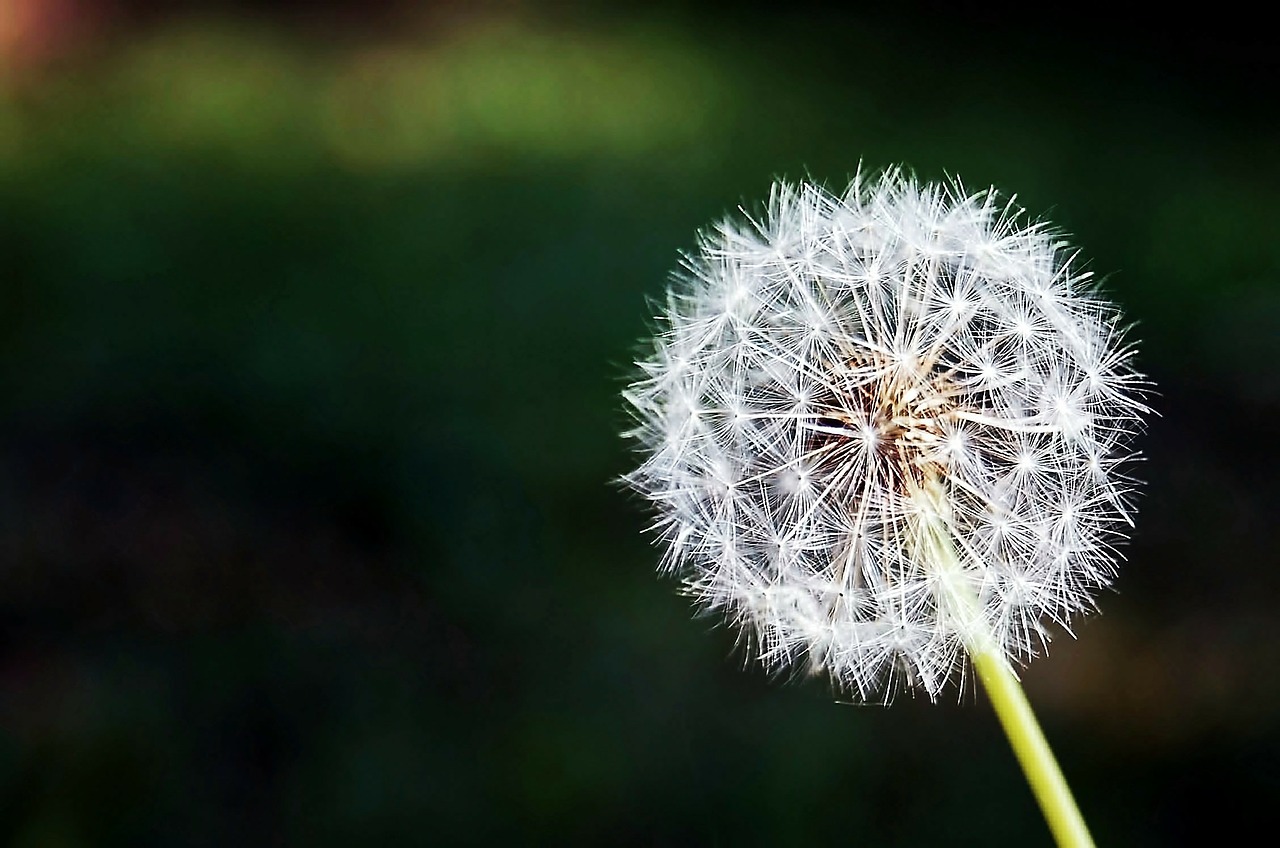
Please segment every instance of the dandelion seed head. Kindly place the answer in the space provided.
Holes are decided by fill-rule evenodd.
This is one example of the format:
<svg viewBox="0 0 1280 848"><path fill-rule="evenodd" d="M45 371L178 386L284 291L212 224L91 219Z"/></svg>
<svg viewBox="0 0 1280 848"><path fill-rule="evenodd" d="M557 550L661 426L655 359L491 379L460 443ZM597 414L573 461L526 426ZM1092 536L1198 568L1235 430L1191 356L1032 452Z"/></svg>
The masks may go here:
<svg viewBox="0 0 1280 848"><path fill-rule="evenodd" d="M866 701L886 701L904 687L936 697L963 669L968 632L976 626L942 600L958 586L975 597L983 628L1011 661L1023 663L1045 649L1053 623L1066 627L1115 576L1115 548L1130 527L1135 483L1124 474L1146 408L1146 381L1130 364L1133 353L1115 307L1098 295L1069 246L1049 226L1024 222L1021 210L992 190L968 195L958 183L932 186L894 169L872 179L860 174L841 195L811 183L776 183L761 215L729 219L707 231L674 278L652 342L625 393L641 464L624 479L656 509L655 532L667 551L660 568L677 576L697 604L735 624L770 670L807 668L827 674L840 690ZM961 569L940 570L922 548L922 528L946 527Z"/></svg>

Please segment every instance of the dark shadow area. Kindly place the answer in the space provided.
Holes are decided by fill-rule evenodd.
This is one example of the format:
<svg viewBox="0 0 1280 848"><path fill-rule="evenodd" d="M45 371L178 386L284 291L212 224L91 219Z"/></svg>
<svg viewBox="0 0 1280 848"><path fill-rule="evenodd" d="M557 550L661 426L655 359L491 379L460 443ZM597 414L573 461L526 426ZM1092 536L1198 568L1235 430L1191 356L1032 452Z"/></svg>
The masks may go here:
<svg viewBox="0 0 1280 848"><path fill-rule="evenodd" d="M993 184L1071 232L1132 320L1160 412L1143 440L1145 493L1115 591L1024 678L1100 845L1183 845L1223 810L1264 827L1280 764L1276 544L1280 426L1280 221L1271 60L1239 57L1255 38L1203 45L1218 61L1200 76L1162 47L1157 30L1134 42L1076 20L1051 31L1031 20L918 25L907 12L833 15L805 5L783 20L750 3L731 21L727 6L522 3L379 10L389 24L351 26L352 4L250 10L249 4L98 4L102 30L80 30L62 46L42 17L0 31L0 840L17 845L389 844L814 845L1047 844L1048 834L982 695L934 706L906 696L889 709L839 706L821 681L776 682L742 663L732 632L701 618L656 574L643 509L612 481L630 467L619 392L666 276L701 225L764 196L775 174L841 183L854 170L903 162L931 180L958 173L976 190Z"/></svg>

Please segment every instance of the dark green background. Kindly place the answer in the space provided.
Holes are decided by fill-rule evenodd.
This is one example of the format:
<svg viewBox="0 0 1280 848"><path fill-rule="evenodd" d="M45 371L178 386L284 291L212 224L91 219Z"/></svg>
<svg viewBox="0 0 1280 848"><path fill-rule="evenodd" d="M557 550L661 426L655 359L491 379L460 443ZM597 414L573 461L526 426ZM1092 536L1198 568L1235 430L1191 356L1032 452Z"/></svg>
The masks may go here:
<svg viewBox="0 0 1280 848"><path fill-rule="evenodd" d="M528 4L291 8L123 3L85 25L61 52L9 46L0 66L0 839L14 845L456 844L747 845L1042 845L1049 837L983 696L972 691L936 706L906 696L889 709L837 705L821 680L785 685L743 666L731 633L701 619L655 574L642 509L609 481L629 468L618 390L666 275L699 226L764 195L776 174L842 183L854 169L904 163L929 180L959 174L974 189L993 184L1072 233L1136 326L1143 367L1160 387L1139 473L1149 483L1115 591L1024 678L1100 845L1198 844L1197 829L1270 824L1280 785L1277 448L1280 431L1280 185L1274 60L1251 27L1201 30L895 9L833 15L803 4L787 16L760 6Z"/></svg>

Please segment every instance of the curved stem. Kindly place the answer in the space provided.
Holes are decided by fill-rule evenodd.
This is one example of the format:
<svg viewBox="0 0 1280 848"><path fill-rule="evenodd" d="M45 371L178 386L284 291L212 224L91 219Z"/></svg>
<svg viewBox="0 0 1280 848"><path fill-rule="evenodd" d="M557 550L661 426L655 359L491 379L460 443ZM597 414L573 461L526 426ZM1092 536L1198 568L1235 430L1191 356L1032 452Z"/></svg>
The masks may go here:
<svg viewBox="0 0 1280 848"><path fill-rule="evenodd" d="M963 567L947 518L947 501L937 480L930 479L917 494L919 511L917 551L934 570L940 607L950 616L963 638L967 650L1059 848L1094 848L1094 843L1063 774L1046 740L1020 684L984 615L976 583L978 576Z"/></svg>

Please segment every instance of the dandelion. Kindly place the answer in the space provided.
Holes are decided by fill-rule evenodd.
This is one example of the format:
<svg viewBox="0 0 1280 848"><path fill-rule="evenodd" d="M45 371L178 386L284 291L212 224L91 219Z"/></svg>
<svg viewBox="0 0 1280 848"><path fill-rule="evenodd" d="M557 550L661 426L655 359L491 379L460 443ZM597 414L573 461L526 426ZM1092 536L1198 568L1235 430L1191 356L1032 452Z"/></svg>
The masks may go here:
<svg viewBox="0 0 1280 848"><path fill-rule="evenodd" d="M1097 294L1075 254L1051 227L1023 221L1022 210L992 190L968 195L958 183L931 186L893 169L872 180L859 174L841 195L809 183L774 185L763 216L725 221L702 235L698 251L686 257L666 298L655 339L626 395L643 461L625 480L656 508L654 530L666 548L661 569L677 576L698 605L733 622L766 668L824 672L838 689L861 702L888 702L898 690L921 691L934 701L953 682L963 687L970 661L995 703L1009 731L1038 796L1060 791L1075 809L1026 704L1011 668L1045 651L1054 626L1067 630L1114 576L1116 549L1132 522L1134 482L1124 474L1143 415L1146 381L1130 364L1133 353L1115 308ZM1056 834L1089 840L1082 821L1045 806ZM1052 766L1047 777L1031 774L1037 756Z"/></svg>

